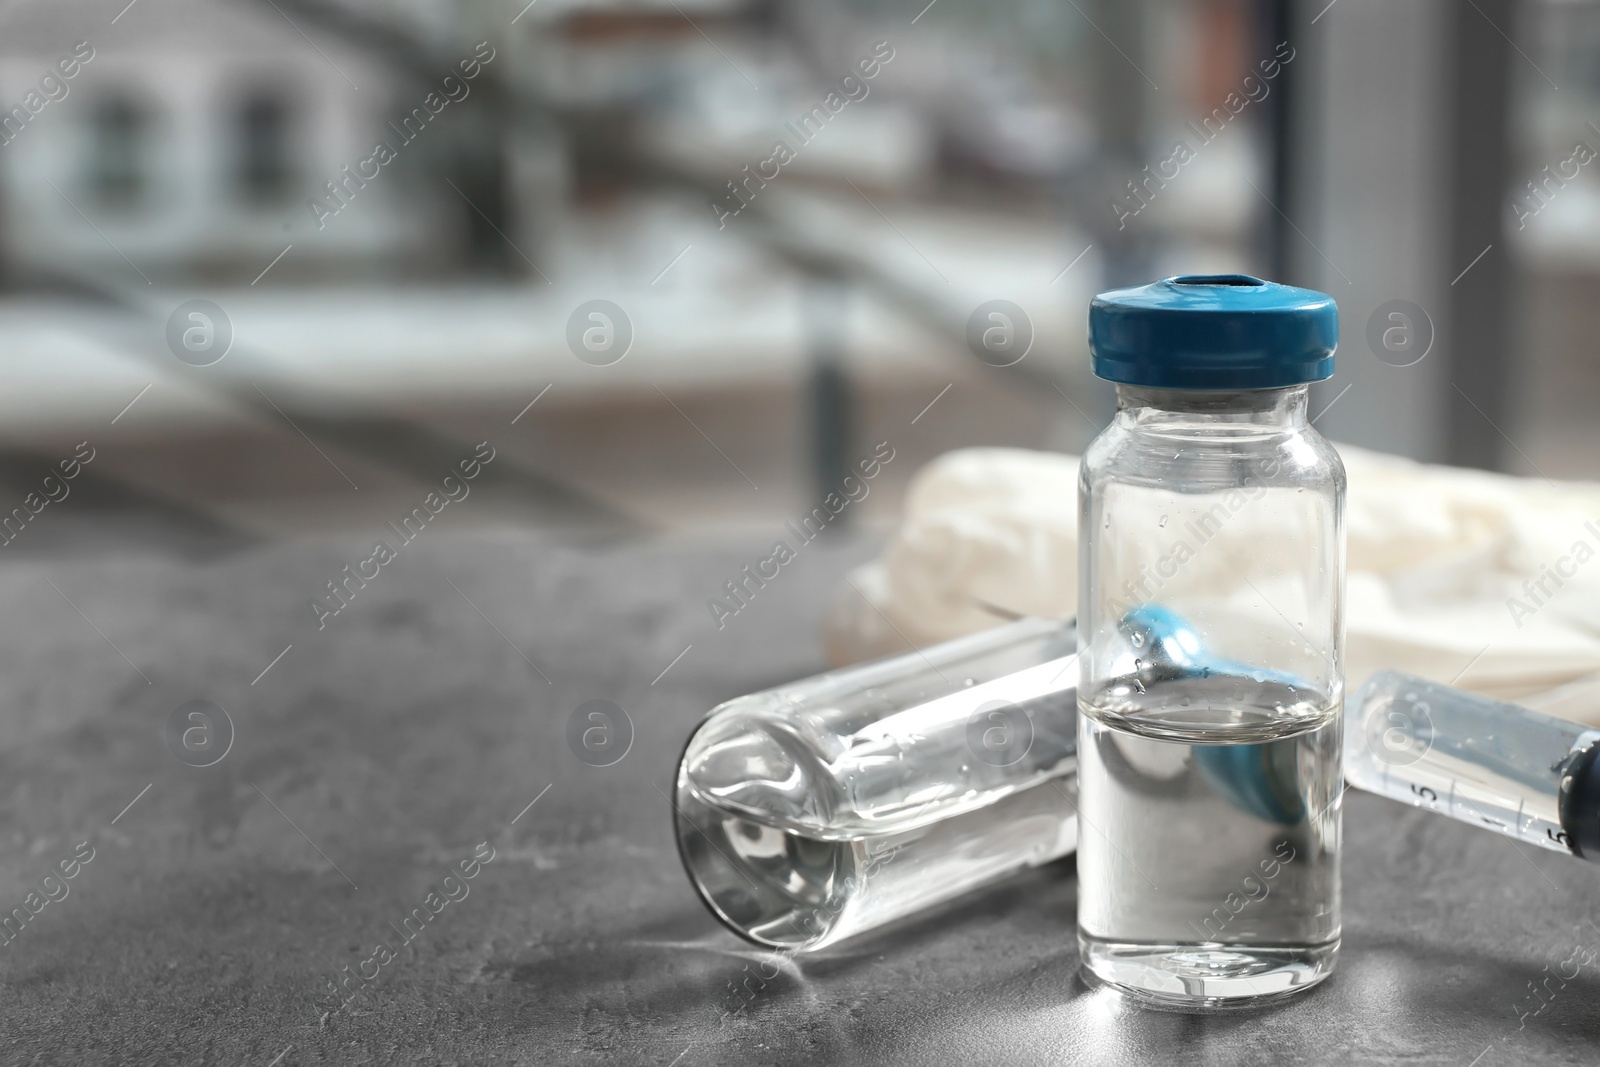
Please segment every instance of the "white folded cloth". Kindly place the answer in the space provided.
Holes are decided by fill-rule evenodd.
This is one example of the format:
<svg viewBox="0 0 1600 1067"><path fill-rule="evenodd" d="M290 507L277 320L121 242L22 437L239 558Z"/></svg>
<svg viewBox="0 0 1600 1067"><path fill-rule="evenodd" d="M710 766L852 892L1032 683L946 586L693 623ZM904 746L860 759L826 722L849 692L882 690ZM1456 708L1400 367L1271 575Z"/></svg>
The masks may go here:
<svg viewBox="0 0 1600 1067"><path fill-rule="evenodd" d="M1374 671L1389 667L1600 726L1600 484L1532 479L1420 463L1340 444L1349 479L1346 678L1352 690ZM950 452L920 470L908 490L903 517L881 558L856 570L824 627L829 656L841 664L926 645L992 626L1012 614L1071 617L1077 604L1077 456L1012 449L978 448Z"/></svg>

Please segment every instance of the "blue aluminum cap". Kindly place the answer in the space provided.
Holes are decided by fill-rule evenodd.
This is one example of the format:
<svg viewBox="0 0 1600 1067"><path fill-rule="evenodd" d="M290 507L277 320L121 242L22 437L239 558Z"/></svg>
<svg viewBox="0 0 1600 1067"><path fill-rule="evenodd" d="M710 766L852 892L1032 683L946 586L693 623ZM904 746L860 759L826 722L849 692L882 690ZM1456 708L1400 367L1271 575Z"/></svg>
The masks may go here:
<svg viewBox="0 0 1600 1067"><path fill-rule="evenodd" d="M1265 281L1246 275L1182 275L1138 287L1108 291L1093 298L1089 318L1089 342L1094 374L1114 382L1158 388L1209 390L1242 390L1280 387L1328 379L1333 373L1338 324L1336 303L1328 294Z"/></svg>

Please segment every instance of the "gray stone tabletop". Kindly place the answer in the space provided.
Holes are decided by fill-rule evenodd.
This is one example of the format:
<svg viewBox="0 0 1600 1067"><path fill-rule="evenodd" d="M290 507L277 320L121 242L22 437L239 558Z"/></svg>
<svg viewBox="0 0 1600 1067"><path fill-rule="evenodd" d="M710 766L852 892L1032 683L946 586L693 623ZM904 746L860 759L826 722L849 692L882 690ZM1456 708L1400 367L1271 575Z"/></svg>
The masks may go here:
<svg viewBox="0 0 1600 1067"><path fill-rule="evenodd" d="M1600 1061L1600 960L1572 968L1600 951L1600 870L1364 795L1346 798L1344 944L1339 973L1325 986L1273 1010L1213 1017L1149 1013L1080 982L1074 940L1075 874L1070 861L1036 870L878 935L785 963L748 1004L730 989L764 955L720 929L695 897L678 864L665 794L685 735L712 704L822 668L818 622L841 575L875 548L844 533L813 546L720 631L705 602L770 540L759 532L715 541L588 541L434 529L406 546L321 627L308 603L371 551L370 537L228 547L225 551L36 554L0 560L0 591L7 606L0 650L0 912L30 916L0 949L0 1063L438 1064L1139 1063L1271 1064L1290 1062L1494 1065ZM581 762L567 746L568 718L587 700L611 700L632 720L632 747L610 767Z"/></svg>

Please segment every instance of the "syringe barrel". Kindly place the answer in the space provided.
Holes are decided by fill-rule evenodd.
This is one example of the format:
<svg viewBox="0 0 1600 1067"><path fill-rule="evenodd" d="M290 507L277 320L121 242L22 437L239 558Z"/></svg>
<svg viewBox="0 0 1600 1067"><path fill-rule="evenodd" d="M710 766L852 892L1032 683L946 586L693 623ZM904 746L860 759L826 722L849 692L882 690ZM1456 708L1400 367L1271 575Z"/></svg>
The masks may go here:
<svg viewBox="0 0 1600 1067"><path fill-rule="evenodd" d="M1370 678L1346 709L1345 777L1350 784L1539 846L1592 859L1600 858L1600 769L1597 765L1600 731L1395 671L1382 671Z"/></svg>

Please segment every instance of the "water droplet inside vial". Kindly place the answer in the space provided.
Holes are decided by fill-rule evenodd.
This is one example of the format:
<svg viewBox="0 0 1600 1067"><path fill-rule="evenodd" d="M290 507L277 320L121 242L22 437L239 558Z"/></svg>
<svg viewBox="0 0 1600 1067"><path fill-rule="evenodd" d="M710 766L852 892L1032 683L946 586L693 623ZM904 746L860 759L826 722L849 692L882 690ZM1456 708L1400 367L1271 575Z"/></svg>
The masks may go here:
<svg viewBox="0 0 1600 1067"><path fill-rule="evenodd" d="M1160 518L1158 522L1158 527L1164 528L1167 524L1168 520L1168 516L1164 514Z"/></svg>
<svg viewBox="0 0 1600 1067"><path fill-rule="evenodd" d="M1146 665L1142 659L1135 658L1135 669L1142 671Z"/></svg>
<svg viewBox="0 0 1600 1067"><path fill-rule="evenodd" d="M1145 640L1144 635L1141 633L1135 632L1131 638L1131 642L1135 648L1142 648Z"/></svg>

